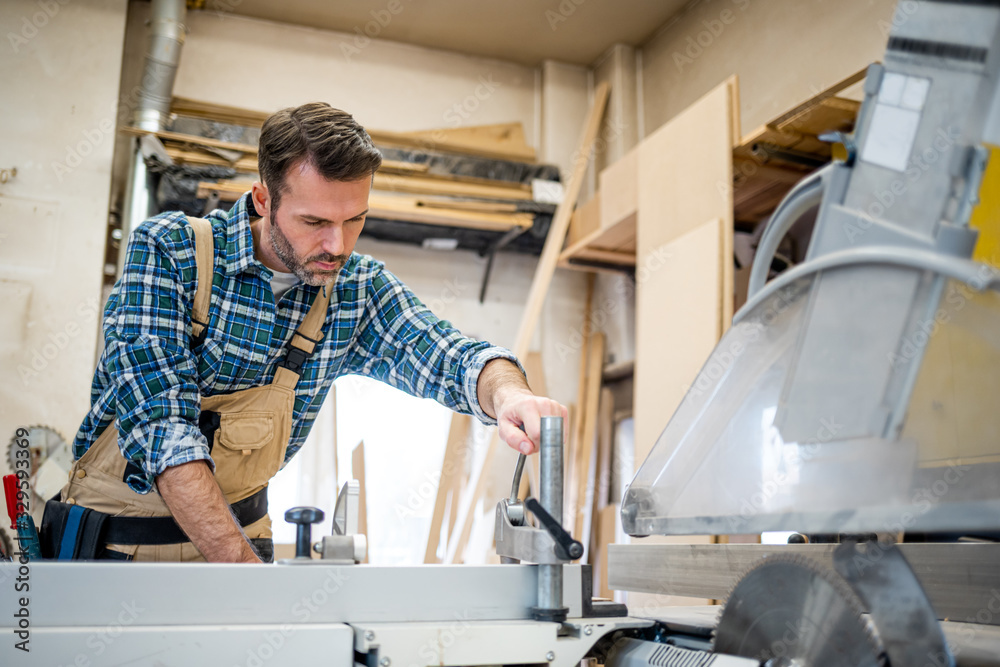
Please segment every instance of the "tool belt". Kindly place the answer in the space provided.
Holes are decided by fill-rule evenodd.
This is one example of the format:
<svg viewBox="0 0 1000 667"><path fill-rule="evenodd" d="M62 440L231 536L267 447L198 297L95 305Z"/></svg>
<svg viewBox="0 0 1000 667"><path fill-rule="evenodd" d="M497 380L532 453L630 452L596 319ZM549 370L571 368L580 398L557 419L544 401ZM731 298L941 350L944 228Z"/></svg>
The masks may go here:
<svg viewBox="0 0 1000 667"><path fill-rule="evenodd" d="M106 544L160 545L184 543L190 541L172 517L143 517L113 516L75 504L62 503L57 496L46 503L42 520L41 537L42 557L48 559L94 560L103 556ZM267 491L266 487L254 494L229 506L237 521L244 528L263 518L268 512Z"/></svg>

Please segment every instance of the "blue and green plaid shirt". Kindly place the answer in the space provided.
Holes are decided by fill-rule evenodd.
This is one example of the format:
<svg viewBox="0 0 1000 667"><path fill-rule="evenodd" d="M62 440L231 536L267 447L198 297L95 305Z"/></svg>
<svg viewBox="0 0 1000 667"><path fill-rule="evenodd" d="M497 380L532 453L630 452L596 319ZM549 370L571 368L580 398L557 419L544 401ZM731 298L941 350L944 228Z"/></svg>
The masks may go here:
<svg viewBox="0 0 1000 667"><path fill-rule="evenodd" d="M92 384L92 405L74 441L74 455L78 459L117 418L120 447L125 457L140 466L145 474L129 476L128 485L138 493L149 493L156 477L168 467L199 459L211 461L207 442L199 429L200 397L229 393L270 383L290 340L320 288L297 283L276 303L269 283L273 273L255 258L250 221L256 214L246 194L227 213L217 209L210 216L215 238L215 270L207 335L203 343L192 349L191 309L197 282L194 235L182 212L164 213L143 223L130 235L124 272L108 300L103 321L105 344ZM286 462L301 448L335 377L352 373L376 378L415 396L431 398L456 411L472 414L486 424L496 423L479 407L476 384L485 363L498 357L517 362L511 351L465 337L448 322L438 319L382 263L354 252L336 280L324 326L324 337L302 369L296 392L291 438L286 452Z"/></svg>

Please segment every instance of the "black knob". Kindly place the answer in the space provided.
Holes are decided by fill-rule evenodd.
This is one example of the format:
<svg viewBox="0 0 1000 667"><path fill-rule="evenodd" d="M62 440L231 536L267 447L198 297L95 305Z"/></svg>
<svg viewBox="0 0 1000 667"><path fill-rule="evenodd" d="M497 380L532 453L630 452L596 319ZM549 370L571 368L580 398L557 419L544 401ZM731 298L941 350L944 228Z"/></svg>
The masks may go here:
<svg viewBox="0 0 1000 667"><path fill-rule="evenodd" d="M325 516L323 511L314 507L295 507L286 511L285 516L286 522L297 524L296 547L296 558L311 558L311 525L323 521Z"/></svg>

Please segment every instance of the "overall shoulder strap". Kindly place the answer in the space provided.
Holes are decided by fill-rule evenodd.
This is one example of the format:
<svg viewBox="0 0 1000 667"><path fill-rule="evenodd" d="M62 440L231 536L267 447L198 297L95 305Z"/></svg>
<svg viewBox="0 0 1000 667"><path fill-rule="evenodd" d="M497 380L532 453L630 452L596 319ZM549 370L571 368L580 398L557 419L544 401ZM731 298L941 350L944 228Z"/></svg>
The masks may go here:
<svg viewBox="0 0 1000 667"><path fill-rule="evenodd" d="M198 276L196 289L191 313L192 323L192 332L196 341L203 337L208 321L209 311L214 269L214 239L211 222L203 218L188 217L188 219L194 233L196 250L195 258Z"/></svg>
<svg viewBox="0 0 1000 667"><path fill-rule="evenodd" d="M276 383L295 388L302 367L322 338L324 325L335 281L331 282L320 288L314 298L309 311L293 335L284 357L279 363L279 369L275 379ZM294 375L288 374L290 370Z"/></svg>

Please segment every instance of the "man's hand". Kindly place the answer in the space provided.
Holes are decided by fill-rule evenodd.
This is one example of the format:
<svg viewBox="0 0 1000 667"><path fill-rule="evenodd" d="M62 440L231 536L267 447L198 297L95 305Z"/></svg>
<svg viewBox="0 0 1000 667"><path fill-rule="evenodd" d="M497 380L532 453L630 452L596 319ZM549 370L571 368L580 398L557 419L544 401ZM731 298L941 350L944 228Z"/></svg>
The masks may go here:
<svg viewBox="0 0 1000 667"><path fill-rule="evenodd" d="M230 562L261 563L260 559L237 523L222 493L208 464L202 460L198 460L168 468L156 478L157 490L163 498L177 523L208 562Z"/></svg>
<svg viewBox="0 0 1000 667"><path fill-rule="evenodd" d="M487 414L497 419L500 438L512 448L524 454L530 454L538 451L540 444L540 419L544 416L560 416L565 421L568 417L568 410L556 401L533 395L518 367L506 359L494 359L486 364L480 375L477 387L477 395L480 405Z"/></svg>

